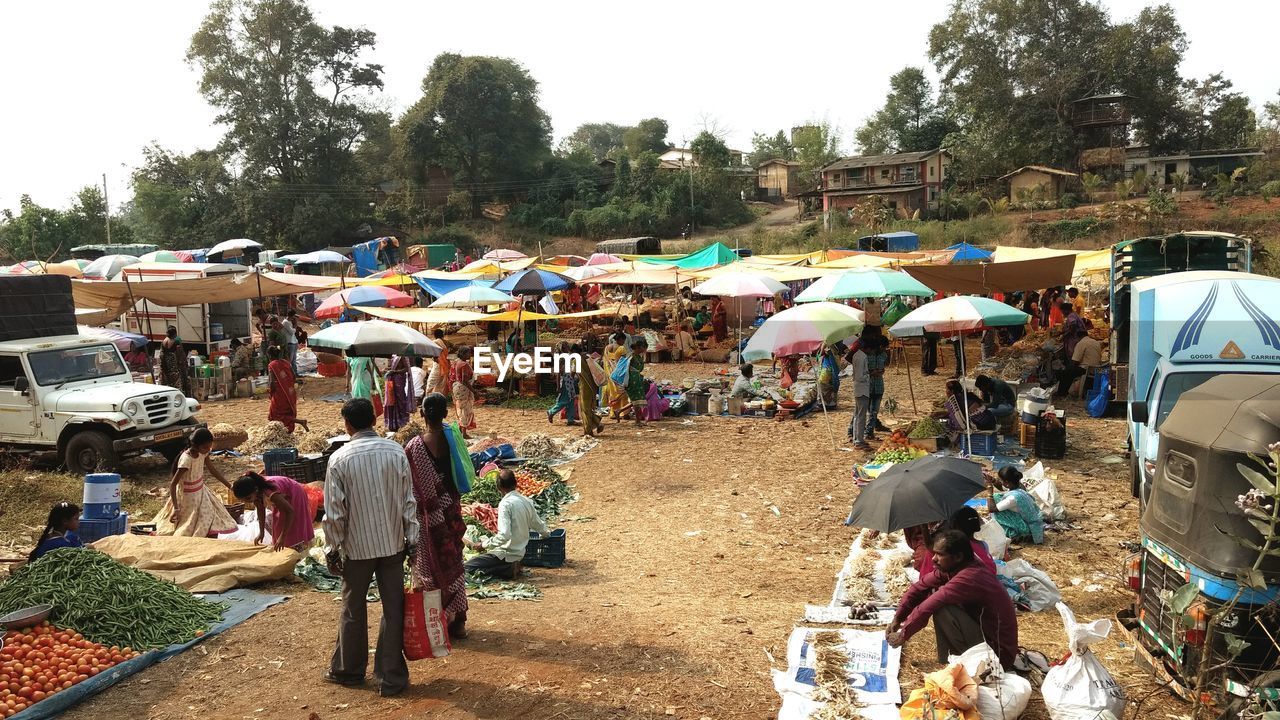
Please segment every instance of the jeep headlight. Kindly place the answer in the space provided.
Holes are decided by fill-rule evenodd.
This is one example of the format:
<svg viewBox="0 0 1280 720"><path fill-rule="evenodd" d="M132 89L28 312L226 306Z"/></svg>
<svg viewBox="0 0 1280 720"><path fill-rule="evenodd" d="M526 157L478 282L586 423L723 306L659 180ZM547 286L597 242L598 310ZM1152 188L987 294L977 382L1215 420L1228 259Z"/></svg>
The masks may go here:
<svg viewBox="0 0 1280 720"><path fill-rule="evenodd" d="M173 399L172 406L175 408L181 408L182 404L183 397L180 395L175 395Z"/></svg>
<svg viewBox="0 0 1280 720"><path fill-rule="evenodd" d="M141 409L137 401L131 401L128 401L125 406L125 412L132 417L137 417Z"/></svg>

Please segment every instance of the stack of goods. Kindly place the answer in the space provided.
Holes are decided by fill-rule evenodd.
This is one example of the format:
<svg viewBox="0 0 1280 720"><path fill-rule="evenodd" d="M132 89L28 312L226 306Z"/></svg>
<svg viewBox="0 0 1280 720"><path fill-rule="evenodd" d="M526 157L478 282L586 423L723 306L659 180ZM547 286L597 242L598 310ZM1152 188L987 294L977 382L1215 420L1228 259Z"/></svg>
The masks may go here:
<svg viewBox="0 0 1280 720"><path fill-rule="evenodd" d="M871 464L876 465L891 463L905 463L929 455L929 450L912 443L908 437L906 432L902 430L895 430L882 444L873 457Z"/></svg>
<svg viewBox="0 0 1280 720"><path fill-rule="evenodd" d="M214 438L214 450L230 450L235 449L248 440L248 433L244 430L228 423L218 423L209 428Z"/></svg>
<svg viewBox="0 0 1280 720"><path fill-rule="evenodd" d="M531 433L521 440L516 450L518 456L533 459L553 459L559 457L561 453L560 447L554 439L542 433Z"/></svg>
<svg viewBox="0 0 1280 720"><path fill-rule="evenodd" d="M927 417L917 422L912 426L910 431L907 436L909 440L917 441L933 439L935 440L940 436L946 434L946 428L937 418Z"/></svg>
<svg viewBox="0 0 1280 720"><path fill-rule="evenodd" d="M80 633L57 627L46 621L34 627L22 628L5 633L3 639L3 653L0 657L0 675L8 680L0 690L0 718L11 717L44 700L119 664L136 657L140 654L128 646L109 646L88 640Z"/></svg>
<svg viewBox="0 0 1280 720"><path fill-rule="evenodd" d="M564 506L576 499L572 489L558 472L544 463L536 461L528 461L515 471L518 491L532 499L539 514L545 519L558 515ZM490 527L486 520L489 514L476 506L481 504L495 509L503 497L497 486L497 469L476 478L472 485L472 491L462 496L464 519L469 518L475 521L470 523ZM496 513L490 532L496 531Z"/></svg>
<svg viewBox="0 0 1280 720"><path fill-rule="evenodd" d="M881 533L873 537L873 531L864 529L852 545L849 556L838 578L836 597L838 603L851 609L852 619L874 619L876 606L895 606L918 575L911 567L913 554L900 533ZM864 617L858 617L859 610Z"/></svg>
<svg viewBox="0 0 1280 720"><path fill-rule="evenodd" d="M266 425L250 427L247 433L247 441L241 444L240 451L251 455L257 455L266 450L296 447L296 438L278 421L270 421Z"/></svg>
<svg viewBox="0 0 1280 720"><path fill-rule="evenodd" d="M304 454L321 453L328 449L330 443L328 439L346 434L345 429L337 426L321 427L313 427L300 436L297 440L297 449Z"/></svg>
<svg viewBox="0 0 1280 720"><path fill-rule="evenodd" d="M163 581L148 573L123 565L103 553L89 549L57 549L15 571L0 587L0 615L43 603L55 606L53 621L58 627L71 628L93 642L121 648L153 649L188 642L202 635L221 618L227 606L223 604L204 602L175 584Z"/></svg>

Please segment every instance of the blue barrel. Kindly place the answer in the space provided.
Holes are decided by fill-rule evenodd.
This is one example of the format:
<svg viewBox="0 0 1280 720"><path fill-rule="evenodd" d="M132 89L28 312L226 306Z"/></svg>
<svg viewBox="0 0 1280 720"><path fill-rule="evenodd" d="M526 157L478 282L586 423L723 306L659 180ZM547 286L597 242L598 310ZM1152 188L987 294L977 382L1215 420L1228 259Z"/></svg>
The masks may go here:
<svg viewBox="0 0 1280 720"><path fill-rule="evenodd" d="M121 475L114 473L97 473L85 475L82 517L86 519L97 520L107 520L115 518L120 515L121 499Z"/></svg>
<svg viewBox="0 0 1280 720"><path fill-rule="evenodd" d="M266 450L263 454L264 474L269 475L273 475L277 474L278 466L285 463L291 463L296 462L298 455L296 448L284 448L280 449L272 449Z"/></svg>
<svg viewBox="0 0 1280 720"><path fill-rule="evenodd" d="M224 339L224 328L222 323L210 323L209 327L210 331L210 341L220 341Z"/></svg>

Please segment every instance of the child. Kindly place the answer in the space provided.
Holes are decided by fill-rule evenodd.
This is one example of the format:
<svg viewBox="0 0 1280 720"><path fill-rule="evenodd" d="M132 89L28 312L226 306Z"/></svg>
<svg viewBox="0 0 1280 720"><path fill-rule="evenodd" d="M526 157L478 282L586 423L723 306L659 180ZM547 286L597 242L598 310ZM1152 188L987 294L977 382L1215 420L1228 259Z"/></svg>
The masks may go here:
<svg viewBox="0 0 1280 720"><path fill-rule="evenodd" d="M643 375L644 365L644 357L648 348L646 340L642 337L637 337L632 343L632 349L629 361L626 385L626 392L637 426L642 425L645 421L647 402L647 383Z"/></svg>
<svg viewBox="0 0 1280 720"><path fill-rule="evenodd" d="M28 560L35 561L49 551L61 548L83 548L84 544L77 535L80 523L80 507L67 501L62 501L55 504L50 510L46 526Z"/></svg>
<svg viewBox="0 0 1280 720"><path fill-rule="evenodd" d="M201 428L192 435L189 447L178 456L169 488L169 499L154 520L160 534L194 537L215 537L219 534L233 532L238 528L220 498L205 484L206 469L220 482L230 490L231 485L212 464L205 464L213 446L213 436L207 428Z"/></svg>

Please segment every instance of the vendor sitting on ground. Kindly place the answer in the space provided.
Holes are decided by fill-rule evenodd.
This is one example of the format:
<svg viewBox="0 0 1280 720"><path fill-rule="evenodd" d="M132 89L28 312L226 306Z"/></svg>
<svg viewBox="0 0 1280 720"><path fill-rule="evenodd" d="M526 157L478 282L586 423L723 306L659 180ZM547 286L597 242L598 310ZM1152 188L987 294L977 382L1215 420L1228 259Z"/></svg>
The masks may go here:
<svg viewBox="0 0 1280 720"><path fill-rule="evenodd" d="M1016 393L1010 385L1001 379L979 374L975 380L975 384L982 397L982 401L990 411L997 419L1009 416L1013 413L1016 401Z"/></svg>
<svg viewBox="0 0 1280 720"><path fill-rule="evenodd" d="M1044 523L1042 514L1034 499L1022 486L1022 473L1013 466L1006 466L999 471L997 482L1005 491L997 493L994 484L988 486L987 508L1012 541L1030 541L1035 544L1044 543Z"/></svg>
<svg viewBox="0 0 1280 720"><path fill-rule="evenodd" d="M498 473L497 489L504 494L498 506L498 532L481 543L464 540L467 547L484 553L464 562L466 571L479 573L502 579L516 579L517 564L523 559L531 531L535 531L544 538L550 533L532 501L517 491L517 482L514 473L507 468Z"/></svg>
<svg viewBox="0 0 1280 720"><path fill-rule="evenodd" d="M995 574L975 558L969 537L959 530L946 530L935 537L932 544L934 571L924 575L903 594L894 618L887 631L886 640L891 647L900 647L926 625L932 617L936 636L938 662L945 663L950 655L959 655L974 646L985 642L996 650L1002 664L1010 668L1018 651L1018 629L1014 607L1007 592Z"/></svg>
<svg viewBox="0 0 1280 720"><path fill-rule="evenodd" d="M959 380L948 380L946 387L947 397L945 405L948 413L948 428L953 435L970 431L990 431L996 429L997 423L994 415L982 402L978 397L965 390ZM964 418L967 406L968 421Z"/></svg>
<svg viewBox="0 0 1280 720"><path fill-rule="evenodd" d="M762 396L756 389L753 384L754 366L749 363L743 363L740 367L740 376L736 378L729 395L730 398L754 398Z"/></svg>
<svg viewBox="0 0 1280 720"><path fill-rule="evenodd" d="M687 320L680 325L675 337L675 348L679 356L677 359L682 359L687 360L692 358L698 353L698 345L692 333L691 323Z"/></svg>
<svg viewBox="0 0 1280 720"><path fill-rule="evenodd" d="M46 526L33 550L28 558L29 562L35 561L46 553L59 548L81 548L85 546L76 533L79 529L81 508L73 503L61 500L50 509Z"/></svg>

